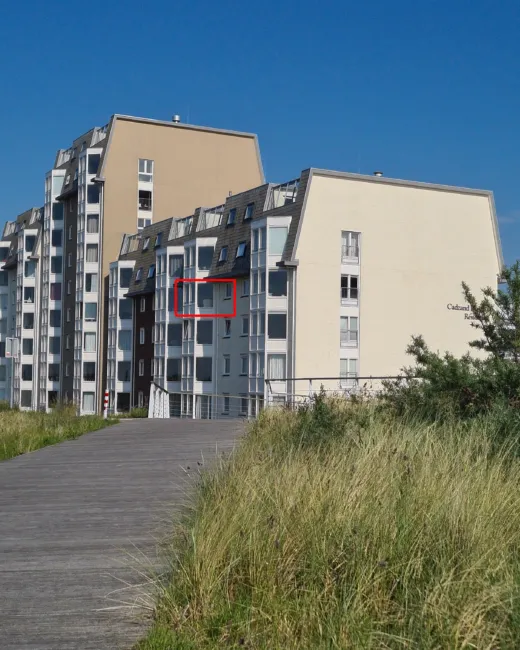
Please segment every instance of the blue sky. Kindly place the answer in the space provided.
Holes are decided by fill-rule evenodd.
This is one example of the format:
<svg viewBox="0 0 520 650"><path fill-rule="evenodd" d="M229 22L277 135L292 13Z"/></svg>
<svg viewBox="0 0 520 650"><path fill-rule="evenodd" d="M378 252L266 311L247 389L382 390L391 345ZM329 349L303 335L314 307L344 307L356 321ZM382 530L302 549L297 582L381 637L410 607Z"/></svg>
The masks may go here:
<svg viewBox="0 0 520 650"><path fill-rule="evenodd" d="M69 146L72 139L93 126L105 124L114 112L165 119L176 113L189 122L258 133L265 172L269 181L286 181L310 166L368 173L380 168L387 176L494 190L506 262L516 260L520 229L520 73L520 6L512 0L494 2L481 0L368 2L332 0L320 3L265 0L260 3L195 0L178 2L91 0L86 4L29 0L8 4L0 26L0 75L3 90L0 105L0 175L3 191L1 224L27 208L43 203L43 180L58 148Z"/></svg>

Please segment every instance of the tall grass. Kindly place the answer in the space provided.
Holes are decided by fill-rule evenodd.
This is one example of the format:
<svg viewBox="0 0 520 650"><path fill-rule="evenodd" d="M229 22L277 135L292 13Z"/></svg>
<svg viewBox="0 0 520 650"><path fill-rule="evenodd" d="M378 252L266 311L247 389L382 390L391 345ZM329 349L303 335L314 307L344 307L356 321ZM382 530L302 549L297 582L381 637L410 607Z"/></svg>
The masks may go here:
<svg viewBox="0 0 520 650"><path fill-rule="evenodd" d="M322 405L322 413L265 411L232 457L201 478L194 507L177 525L167 553L171 564L168 580L160 586L155 622L147 638L137 646L141 650L241 647L273 649L359 648L478 649L519 648L520 642L520 463L506 446L497 451L492 439L494 423L489 417L466 423L439 426L403 421L361 405L349 410L334 402ZM325 424L334 435L313 438L312 432Z"/></svg>
<svg viewBox="0 0 520 650"><path fill-rule="evenodd" d="M42 447L78 437L85 433L99 429L118 421L113 419L105 420L100 416L77 416L73 407L60 406L55 408L49 413L21 411L1 408L0 419L0 460L10 459L18 455L33 451Z"/></svg>

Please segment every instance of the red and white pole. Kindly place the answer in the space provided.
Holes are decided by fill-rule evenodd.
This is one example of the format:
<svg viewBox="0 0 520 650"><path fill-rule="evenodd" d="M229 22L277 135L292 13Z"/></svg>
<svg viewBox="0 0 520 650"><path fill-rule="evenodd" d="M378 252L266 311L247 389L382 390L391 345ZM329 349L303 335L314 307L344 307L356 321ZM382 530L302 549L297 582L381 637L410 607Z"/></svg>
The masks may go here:
<svg viewBox="0 0 520 650"><path fill-rule="evenodd" d="M104 397L104 410L103 415L104 419L107 419L108 415L109 392L108 390L107 390L105 390Z"/></svg>

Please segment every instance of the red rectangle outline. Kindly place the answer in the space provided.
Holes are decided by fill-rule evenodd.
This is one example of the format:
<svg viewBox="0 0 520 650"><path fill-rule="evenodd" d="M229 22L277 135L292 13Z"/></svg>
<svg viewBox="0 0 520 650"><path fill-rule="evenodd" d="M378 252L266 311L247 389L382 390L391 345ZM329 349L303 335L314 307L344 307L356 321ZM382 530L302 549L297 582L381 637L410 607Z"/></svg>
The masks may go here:
<svg viewBox="0 0 520 650"><path fill-rule="evenodd" d="M179 278L174 280L174 284L173 288L174 294L174 316L181 318L229 318L236 317L237 309L237 280L232 278L228 279L194 278ZM233 288L233 313L215 314L182 314L178 312L178 295L177 293L180 283L191 282L221 283L223 282L232 284Z"/></svg>

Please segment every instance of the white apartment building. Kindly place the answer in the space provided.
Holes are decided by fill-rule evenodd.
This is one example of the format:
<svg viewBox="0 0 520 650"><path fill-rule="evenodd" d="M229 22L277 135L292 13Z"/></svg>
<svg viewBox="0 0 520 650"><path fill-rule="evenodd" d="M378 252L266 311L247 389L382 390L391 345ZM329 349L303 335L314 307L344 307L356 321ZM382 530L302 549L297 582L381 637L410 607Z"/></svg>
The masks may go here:
<svg viewBox="0 0 520 650"><path fill-rule="evenodd" d="M132 368L141 369L124 388L133 405L146 404L147 388L152 382L170 393L171 414L205 418L240 414L253 416L267 403L307 396L311 390L350 391L362 377L396 376L408 361L404 352L413 334L423 334L432 348L460 355L469 350L468 343L473 334L466 313L449 308L462 301L461 282L465 280L476 293L484 286L496 286L503 264L492 193L485 191L312 169L303 171L299 179L280 185L265 185L228 197L223 206L198 210L188 218L170 220L126 239L115 269L131 257L134 270L127 296L134 299ZM140 317L139 305L144 296L154 295L153 310ZM180 275L182 290L178 292L179 315L173 311L173 286ZM232 300L236 280L236 314L230 317ZM119 321L114 319L112 341L117 340ZM147 329L153 325L153 338L147 341ZM154 354L149 370L145 360Z"/></svg>

